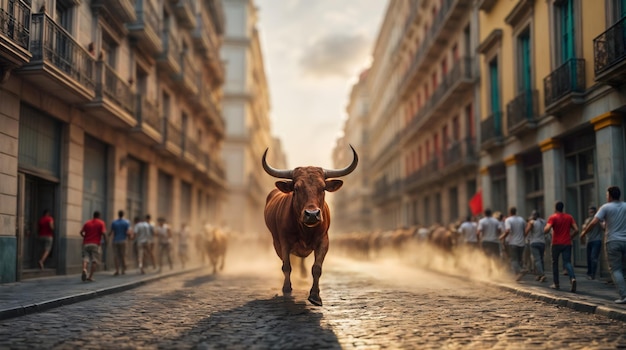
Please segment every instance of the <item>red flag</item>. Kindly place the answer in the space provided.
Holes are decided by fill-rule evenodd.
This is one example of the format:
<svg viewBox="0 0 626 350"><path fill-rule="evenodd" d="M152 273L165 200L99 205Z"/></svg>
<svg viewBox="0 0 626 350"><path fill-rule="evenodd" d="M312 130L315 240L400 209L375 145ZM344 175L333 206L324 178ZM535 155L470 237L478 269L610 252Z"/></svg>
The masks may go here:
<svg viewBox="0 0 626 350"><path fill-rule="evenodd" d="M483 209L482 198L482 194L481 190L480 190L476 192L474 196L470 199L469 204L470 209L473 215L477 215L481 213L482 213Z"/></svg>

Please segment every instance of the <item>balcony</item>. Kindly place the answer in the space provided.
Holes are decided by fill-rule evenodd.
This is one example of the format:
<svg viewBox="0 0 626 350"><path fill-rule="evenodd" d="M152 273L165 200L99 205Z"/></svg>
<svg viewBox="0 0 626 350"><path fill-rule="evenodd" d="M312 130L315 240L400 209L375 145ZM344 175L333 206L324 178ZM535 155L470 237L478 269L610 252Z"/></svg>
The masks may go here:
<svg viewBox="0 0 626 350"><path fill-rule="evenodd" d="M175 3L174 9L174 13L178 21L178 24L185 28L189 29L193 29L196 25L196 21L194 5L191 0L174 0L173 3Z"/></svg>
<svg viewBox="0 0 626 350"><path fill-rule="evenodd" d="M126 27L129 30L129 34L136 45L144 49L151 55L157 54L163 51L163 46L160 35L161 31L161 21L157 11L149 0L135 0L136 21L127 23Z"/></svg>
<svg viewBox="0 0 626 350"><path fill-rule="evenodd" d="M46 13L32 14L32 22L30 44L30 50L32 54L32 59L20 69L20 73L35 86L51 93L71 104L83 104L95 99L95 62L91 55L63 28L57 24Z"/></svg>
<svg viewBox="0 0 626 350"><path fill-rule="evenodd" d="M173 76L173 80L181 90L187 94L190 98L197 95L199 90L198 85L198 77L199 75L192 60L191 53L189 52L185 52L180 55L180 59L181 73Z"/></svg>
<svg viewBox="0 0 626 350"><path fill-rule="evenodd" d="M3 66L8 66L7 69L18 68L29 62L32 56L29 50L31 13L30 10L30 5L23 1L18 1L10 2L0 1L0 52L2 59L0 63L0 81L2 78L2 70Z"/></svg>
<svg viewBox="0 0 626 350"><path fill-rule="evenodd" d="M538 121L538 90L528 90L521 93L510 102L507 105L507 126L509 135L519 135L526 131L536 128Z"/></svg>
<svg viewBox="0 0 626 350"><path fill-rule="evenodd" d="M398 198L402 192L403 186L403 181L397 179L392 182L388 182L386 178L382 178L375 183L375 187L373 197L374 201L378 204L381 204Z"/></svg>
<svg viewBox="0 0 626 350"><path fill-rule="evenodd" d="M433 154L430 159L421 167L416 171L404 179L404 190L407 192L411 192L432 184L441 178L440 170L440 159Z"/></svg>
<svg viewBox="0 0 626 350"><path fill-rule="evenodd" d="M503 140L502 131L502 124L503 116L501 111L497 111L492 114L485 119L481 121L481 150L487 150L493 147L500 146Z"/></svg>
<svg viewBox="0 0 626 350"><path fill-rule="evenodd" d="M604 82L613 85L622 85L626 78L626 16L612 26L606 31L594 39L594 63L595 81Z"/></svg>
<svg viewBox="0 0 626 350"><path fill-rule="evenodd" d="M459 29L462 17L468 15L472 0L443 0L442 5L434 19L429 30L424 37L421 44L415 54L409 69L400 85L400 92L404 96L412 92L420 78L426 74L434 60L439 58L446 45L441 45L451 39Z"/></svg>
<svg viewBox="0 0 626 350"><path fill-rule="evenodd" d="M193 140L187 135L184 138L184 143L183 156L186 161L193 165L197 162L199 161L199 151L197 142Z"/></svg>
<svg viewBox="0 0 626 350"><path fill-rule="evenodd" d="M212 45L210 34L210 21L205 11L201 11L197 14L196 27L192 32L192 36L194 47L197 52L207 53L211 49Z"/></svg>
<svg viewBox="0 0 626 350"><path fill-rule="evenodd" d="M136 112L137 126L133 129L136 133L138 139L150 146L161 144L163 143L163 123L158 106L153 102L149 101L144 95L138 94L136 96Z"/></svg>
<svg viewBox="0 0 626 350"><path fill-rule="evenodd" d="M136 97L131 86L126 80L119 76L114 69L101 60L96 62L96 83L95 96L94 100L84 105L84 108L103 121L115 127L125 129L129 127L134 127L137 123L135 109Z"/></svg>
<svg viewBox="0 0 626 350"><path fill-rule="evenodd" d="M122 23L134 22L137 21L137 14L135 10L136 3L135 5L136 0L92 0L91 5L92 9L102 9L106 10L111 18L117 20Z"/></svg>
<svg viewBox="0 0 626 350"><path fill-rule="evenodd" d="M548 76L544 80L545 105L547 114L557 114L576 104L580 104L584 102L585 83L585 63L584 59L570 59L554 71Z"/></svg>
<svg viewBox="0 0 626 350"><path fill-rule="evenodd" d="M476 81L476 75L474 70L473 61L469 56L458 60L452 70L444 77L442 81L427 101L420 107L403 133L403 138L411 138L422 126L430 121L447 115L452 108L457 108L456 101L467 94L472 92L472 88Z"/></svg>
<svg viewBox="0 0 626 350"><path fill-rule="evenodd" d="M181 157L183 154L183 135L180 126L173 121L168 118L164 116L163 119L164 133L162 150L167 152L167 153L176 157Z"/></svg>
<svg viewBox="0 0 626 350"><path fill-rule="evenodd" d="M169 28L163 31L162 39L163 37L163 50L157 59L157 64L160 71L168 75L176 75L181 74L181 67L180 62L181 52L178 40L173 34Z"/></svg>
<svg viewBox="0 0 626 350"><path fill-rule="evenodd" d="M478 153L476 149L476 143L474 137L468 137L463 140L456 141L444 152L441 172L445 175L457 173L461 171L466 171L470 167L476 167L478 163Z"/></svg>

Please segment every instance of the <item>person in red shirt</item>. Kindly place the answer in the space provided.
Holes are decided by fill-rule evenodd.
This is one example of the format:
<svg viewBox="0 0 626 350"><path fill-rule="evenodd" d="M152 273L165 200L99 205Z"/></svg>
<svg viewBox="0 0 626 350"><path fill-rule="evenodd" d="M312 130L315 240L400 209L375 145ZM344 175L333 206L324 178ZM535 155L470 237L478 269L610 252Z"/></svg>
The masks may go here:
<svg viewBox="0 0 626 350"><path fill-rule="evenodd" d="M43 270L45 261L49 255L52 249L53 239L54 221L48 209L45 209L42 216L38 222L38 236L43 246L43 252L38 262L40 269Z"/></svg>
<svg viewBox="0 0 626 350"><path fill-rule="evenodd" d="M551 229L553 230L552 237L552 269L554 282L550 287L554 289L559 289L559 277L558 258L562 253L562 260L564 268L568 271L571 285L571 292L576 292L576 280L573 268L571 263L572 245L572 237L578 233L578 227L572 216L563 212L564 206L563 202L558 201L555 206L555 213L550 216L544 229L544 233L549 233Z"/></svg>
<svg viewBox="0 0 626 350"><path fill-rule="evenodd" d="M100 212L96 211L93 214L93 218L85 223L80 233L83 238L83 248L82 252L83 262L83 268L81 277L82 281L94 281L93 276L100 259L100 246L102 238L106 239L106 227L104 222L100 218ZM88 275L87 269L88 263L91 263L91 268Z"/></svg>

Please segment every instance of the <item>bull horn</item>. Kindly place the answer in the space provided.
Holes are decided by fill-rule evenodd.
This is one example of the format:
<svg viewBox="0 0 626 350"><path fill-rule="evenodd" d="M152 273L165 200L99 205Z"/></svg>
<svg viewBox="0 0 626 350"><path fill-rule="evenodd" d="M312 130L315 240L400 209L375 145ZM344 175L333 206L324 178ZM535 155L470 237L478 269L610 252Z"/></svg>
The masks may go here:
<svg viewBox="0 0 626 350"><path fill-rule="evenodd" d="M293 170L281 169L276 169L267 164L266 158L268 150L268 148L267 148L264 153L262 159L262 166L266 173L274 177L279 178L292 179L293 177Z"/></svg>
<svg viewBox="0 0 626 350"><path fill-rule="evenodd" d="M336 169L330 170L324 169L325 178L335 178L345 176L349 174L355 170L357 166L358 162L358 157L357 153L351 144L350 147L353 153L353 160L351 164L345 168L334 170Z"/></svg>

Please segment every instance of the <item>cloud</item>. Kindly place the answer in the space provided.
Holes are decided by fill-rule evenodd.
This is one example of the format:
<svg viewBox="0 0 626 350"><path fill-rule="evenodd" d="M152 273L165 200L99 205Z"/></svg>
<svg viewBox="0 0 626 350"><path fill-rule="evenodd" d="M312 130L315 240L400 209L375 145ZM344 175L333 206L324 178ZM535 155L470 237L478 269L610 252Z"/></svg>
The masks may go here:
<svg viewBox="0 0 626 350"><path fill-rule="evenodd" d="M356 71L361 70L366 58L369 53L371 42L365 35L357 34L352 35L340 34L333 34L322 38L314 42L309 46L305 48L299 61L300 68L306 76L310 76L318 78L334 77L345 78L354 75Z"/></svg>

